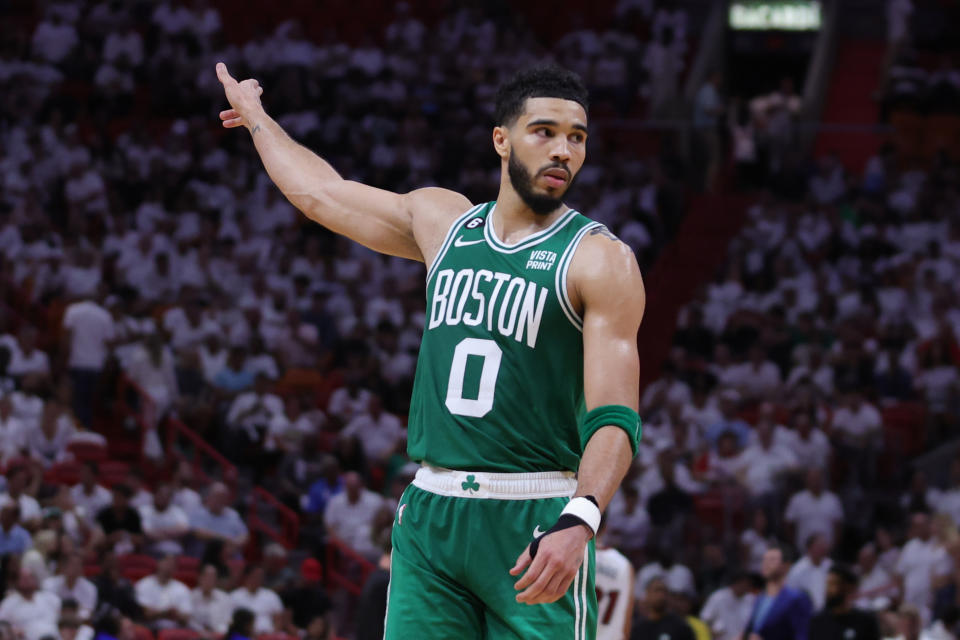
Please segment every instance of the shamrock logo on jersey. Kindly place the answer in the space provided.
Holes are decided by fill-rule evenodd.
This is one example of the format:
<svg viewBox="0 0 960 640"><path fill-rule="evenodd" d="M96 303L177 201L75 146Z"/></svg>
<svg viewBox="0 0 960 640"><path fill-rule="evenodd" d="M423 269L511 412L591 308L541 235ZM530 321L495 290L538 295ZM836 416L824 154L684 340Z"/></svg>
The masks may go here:
<svg viewBox="0 0 960 640"><path fill-rule="evenodd" d="M463 490L472 492L479 491L480 487L479 483L475 481L475 476L471 474L467 476L465 481L461 484Z"/></svg>

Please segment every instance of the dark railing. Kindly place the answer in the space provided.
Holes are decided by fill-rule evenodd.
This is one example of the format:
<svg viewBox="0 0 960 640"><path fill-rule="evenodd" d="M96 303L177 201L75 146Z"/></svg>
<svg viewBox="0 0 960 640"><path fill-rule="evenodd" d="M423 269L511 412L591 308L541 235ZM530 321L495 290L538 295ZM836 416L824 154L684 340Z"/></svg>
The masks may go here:
<svg viewBox="0 0 960 640"><path fill-rule="evenodd" d="M376 568L372 563L338 539L330 538L326 544L326 553L325 572L328 585L335 588L342 588L355 596L359 596L368 577Z"/></svg>
<svg viewBox="0 0 960 640"><path fill-rule="evenodd" d="M291 509L266 490L260 487L254 487L251 492L248 510L247 524L250 529L258 531L289 549L294 548L298 539L300 520L298 515ZM279 530L261 517L261 511L264 507L275 511L280 526Z"/></svg>
<svg viewBox="0 0 960 640"><path fill-rule="evenodd" d="M186 458L179 452L178 439L187 440L193 447L196 454L192 461L195 473L202 479L209 480L209 476L203 469L201 454L214 462L220 468L222 480L234 488L237 478L237 468L215 448L202 437L177 418L171 417L165 422L166 434L166 455Z"/></svg>

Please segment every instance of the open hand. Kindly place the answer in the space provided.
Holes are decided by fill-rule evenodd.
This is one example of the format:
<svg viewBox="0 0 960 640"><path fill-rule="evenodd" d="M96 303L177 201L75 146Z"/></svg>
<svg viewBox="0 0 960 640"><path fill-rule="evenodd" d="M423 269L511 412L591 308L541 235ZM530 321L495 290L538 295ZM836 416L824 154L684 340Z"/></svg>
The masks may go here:
<svg viewBox="0 0 960 640"><path fill-rule="evenodd" d="M224 88L226 97L232 108L219 113L224 128L232 128L242 126L249 127L253 117L263 111L260 99L263 89L256 79L246 79L239 82L230 75L225 64L219 61L216 66L217 76Z"/></svg>
<svg viewBox="0 0 960 640"><path fill-rule="evenodd" d="M542 539L535 558L531 561L528 546L518 558L516 563L509 573L514 576L519 576L526 568L526 573L515 584L515 589L522 592L516 596L517 602L528 604L541 604L554 602L559 599L566 593L575 577L584 559L584 550L591 536L585 526L576 526L551 533Z"/></svg>

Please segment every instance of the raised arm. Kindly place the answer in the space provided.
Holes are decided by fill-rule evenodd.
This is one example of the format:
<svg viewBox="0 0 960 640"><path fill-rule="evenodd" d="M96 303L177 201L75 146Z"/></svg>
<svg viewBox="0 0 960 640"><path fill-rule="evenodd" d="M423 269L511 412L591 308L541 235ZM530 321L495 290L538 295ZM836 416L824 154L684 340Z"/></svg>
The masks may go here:
<svg viewBox="0 0 960 640"><path fill-rule="evenodd" d="M582 430L586 442L578 471L576 497L594 496L601 511L607 507L630 465L639 427L638 421L628 425L628 414L635 416L639 398L639 359L637 347L637 334L645 306L645 294L639 268L631 250L602 227L588 234L574 256L570 269L571 299L575 308L583 309L584 377L584 392L587 410L611 406L610 422L605 422L602 414L589 414L598 417L593 426ZM529 567L514 587L523 591L516 597L519 602L534 604L554 602L565 594L584 559L584 549L593 533L587 526L572 526L542 537L535 557L531 560L529 546L520 556L510 574L517 575Z"/></svg>
<svg viewBox="0 0 960 640"><path fill-rule="evenodd" d="M289 201L309 218L330 229L376 251L429 263L437 252L452 218L470 208L470 203L462 194L439 188L423 188L404 194L398 194L344 179L322 158L290 138L265 111L259 99L264 90L254 78L239 82L230 76L225 64L217 63L216 70L231 108L219 114L225 128L246 127L250 132L257 151L269 176Z"/></svg>

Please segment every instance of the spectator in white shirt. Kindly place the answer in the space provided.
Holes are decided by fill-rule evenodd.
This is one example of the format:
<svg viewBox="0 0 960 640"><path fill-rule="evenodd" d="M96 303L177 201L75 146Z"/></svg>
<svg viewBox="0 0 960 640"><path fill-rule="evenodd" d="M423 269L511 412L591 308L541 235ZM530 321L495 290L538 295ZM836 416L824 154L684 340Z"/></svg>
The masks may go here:
<svg viewBox="0 0 960 640"><path fill-rule="evenodd" d="M79 612L79 605L75 600L68 598L61 601L61 610L58 622L60 640L93 640L95 636L94 629L89 625L85 623Z"/></svg>
<svg viewBox="0 0 960 640"><path fill-rule="evenodd" d="M85 461L81 467L80 474L80 482L70 488L70 498L74 505L80 510L88 523L93 523L98 513L112 503L112 495L110 491L97 483L99 467L95 461Z"/></svg>
<svg viewBox="0 0 960 640"><path fill-rule="evenodd" d="M610 503L606 516L606 539L609 544L617 548L630 557L637 557L646 544L650 529L650 517L640 502L638 490L632 485L623 483L617 496Z"/></svg>
<svg viewBox="0 0 960 640"><path fill-rule="evenodd" d="M875 475L875 463L877 451L882 443L882 416L875 406L866 402L862 392L858 390L851 390L845 395L843 406L835 411L831 425L832 434L838 441L838 453L847 461L849 470L847 480L849 484L856 486L871 486Z"/></svg>
<svg viewBox="0 0 960 640"><path fill-rule="evenodd" d="M748 571L759 574L762 568L763 557L767 550L777 544L776 537L770 533L769 520L763 508L755 508L753 512L751 523L742 533L739 539L742 564Z"/></svg>
<svg viewBox="0 0 960 640"><path fill-rule="evenodd" d="M14 414L13 398L11 392L0 393L0 461L6 462L21 455L26 444L27 427L23 420Z"/></svg>
<svg viewBox="0 0 960 640"><path fill-rule="evenodd" d="M775 445L773 437L773 426L767 421L761 421L756 426L757 442L746 449L739 456L737 473L742 477L745 487L753 497L772 496L776 493L778 483L782 475L796 468L798 463L793 453L789 449Z"/></svg>
<svg viewBox="0 0 960 640"><path fill-rule="evenodd" d="M693 575L689 568L681 564L675 562L672 551L667 544L661 543L655 551L654 559L638 571L634 589L636 593L643 591L653 578L662 578L670 592L692 594L697 593Z"/></svg>
<svg viewBox="0 0 960 640"><path fill-rule="evenodd" d="M116 31L108 34L104 41L102 57L107 63L114 63L121 59L125 59L133 67L139 66L143 60L143 40L136 28L135 24L131 22L123 32Z"/></svg>
<svg viewBox="0 0 960 640"><path fill-rule="evenodd" d="M693 478L688 467L682 462L676 459L676 455L672 448L666 447L657 453L657 463L646 470L637 483L637 487L644 505L646 506L652 496L664 489L667 485L665 475L671 475L671 481L680 489L689 494L700 494L703 490L703 486ZM673 472L664 472L669 467Z"/></svg>
<svg viewBox="0 0 960 640"><path fill-rule="evenodd" d="M279 396L269 392L269 379L261 375L256 377L255 386L253 390L241 393L234 399L227 413L226 420L228 427L246 444L260 444L264 437L270 425L276 420L285 418L285 409L283 401Z"/></svg>
<svg viewBox="0 0 960 640"><path fill-rule="evenodd" d="M8 374L19 378L26 375L35 374L46 376L50 375L50 366L48 354L36 347L37 333L35 328L27 325L20 333L16 347L13 351L11 361L7 370Z"/></svg>
<svg viewBox="0 0 960 640"><path fill-rule="evenodd" d="M813 533L807 541L806 548L806 553L798 562L793 565L787 575L785 584L790 587L805 591L810 598L814 606L814 611L819 611L824 607L826 596L826 587L827 575L832 564L832 560L828 557L829 547L825 536L820 533Z"/></svg>
<svg viewBox="0 0 960 640"><path fill-rule="evenodd" d="M357 436L363 444L364 452L368 460L377 463L384 462L399 449L399 445L403 442L406 432L400 419L396 416L383 410L381 399L378 395L371 395L368 410L355 416L346 426L341 433L346 437Z"/></svg>
<svg viewBox="0 0 960 640"><path fill-rule="evenodd" d="M192 463L186 460L182 460L173 475L171 482L173 493L173 503L182 509L190 517L192 517L193 512L202 507L202 501L200 495L194 490L195 478Z"/></svg>
<svg viewBox="0 0 960 640"><path fill-rule="evenodd" d="M808 348L807 363L797 365L791 370L785 385L793 387L805 380L808 380L817 387L820 392L828 395L834 392L834 371L824 359L822 348L816 344Z"/></svg>
<svg viewBox="0 0 960 640"><path fill-rule="evenodd" d="M855 604L859 608L868 610L881 611L886 609L897 599L899 592L896 579L879 564L876 549L872 543L868 543L860 550L856 569L859 576L859 584Z"/></svg>
<svg viewBox="0 0 960 640"><path fill-rule="evenodd" d="M742 631L746 628L755 603L756 596L752 591L752 581L748 573L740 573L734 576L728 587L720 588L709 596L701 611L700 617L709 628L715 640L738 640Z"/></svg>
<svg viewBox="0 0 960 640"><path fill-rule="evenodd" d="M182 539L189 531L189 521L186 513L179 507L172 503L173 493L169 484L162 484L157 486L153 495L153 504L139 507L141 525L150 548L154 553L179 555L183 552Z"/></svg>
<svg viewBox="0 0 960 640"><path fill-rule="evenodd" d="M661 377L649 385L645 390L640 402L641 412L646 414L659 409L665 409L667 405L676 404L682 405L690 402L692 395L689 385L677 378L676 366L669 361L663 366Z"/></svg>
<svg viewBox="0 0 960 640"><path fill-rule="evenodd" d="M801 468L817 468L826 475L831 458L832 450L829 440L822 430L816 428L809 412L804 410L798 410L793 413L791 418L792 426L791 438L783 444L792 450L796 457Z"/></svg>
<svg viewBox="0 0 960 640"><path fill-rule="evenodd" d="M58 637L57 623L60 611L61 600L52 593L38 590L39 582L35 572L26 568L21 568L17 578L16 590L10 592L0 603L0 620L11 624L16 632L21 633L26 640L39 640L45 636Z"/></svg>
<svg viewBox="0 0 960 640"><path fill-rule="evenodd" d="M348 423L355 416L369 410L369 404L373 394L368 390L361 387L362 375L352 371L346 377L346 385L337 389L331 394L327 409L328 415L339 420L344 424Z"/></svg>
<svg viewBox="0 0 960 640"><path fill-rule="evenodd" d="M52 576L47 578L43 581L43 590L57 596L62 601L71 599L77 602L79 615L82 620L89 620L96 608L98 592L96 586L84 577L84 563L82 554L76 553L67 557L63 564L61 575Z"/></svg>
<svg viewBox="0 0 960 640"><path fill-rule="evenodd" d="M8 468L6 476L7 484L7 492L0 495L0 505L9 501L17 503L20 509L20 524L29 530L34 530L40 525L41 513L39 504L36 499L26 493L30 480L30 471L22 464L17 464Z"/></svg>
<svg viewBox="0 0 960 640"><path fill-rule="evenodd" d="M144 617L153 628L174 628L187 626L191 610L191 595L189 589L181 582L173 578L176 557L169 554L158 561L156 572L138 581L135 586L136 601L142 608Z"/></svg>
<svg viewBox="0 0 960 640"><path fill-rule="evenodd" d="M238 547L242 546L247 540L248 532L246 525L235 510L228 506L230 501L230 490L223 484L218 482L211 485L203 507L195 511L189 516L191 529L196 537L202 540L220 540Z"/></svg>
<svg viewBox="0 0 960 640"><path fill-rule="evenodd" d="M766 351L757 344L749 349L749 361L737 367L735 376L737 386L746 399L762 400L774 398L780 390L782 379L780 371L776 364L768 359Z"/></svg>
<svg viewBox="0 0 960 640"><path fill-rule="evenodd" d="M89 428L92 422L93 399L96 395L97 386L108 357L111 342L115 336L115 326L111 314L96 302L89 300L75 303L67 307L63 320L63 327L67 334L70 374L73 386L72 395L74 412L82 424Z"/></svg>
<svg viewBox="0 0 960 640"><path fill-rule="evenodd" d="M77 434L77 427L67 406L57 398L52 398L44 405L38 429L31 429L27 435L27 446L32 458L39 460L45 468L56 462L62 461L68 457L67 445Z"/></svg>
<svg viewBox="0 0 960 640"><path fill-rule="evenodd" d="M844 395L843 405L834 412L832 423L832 429L844 444L852 448L859 448L876 445L881 434L882 420L880 412L871 404L866 402L861 391L851 391Z"/></svg>
<svg viewBox="0 0 960 640"><path fill-rule="evenodd" d="M379 552L372 539L372 528L375 517L385 504L381 496L365 488L362 478L357 472L349 472L344 475L344 491L332 497L327 503L324 513L324 522L329 534L360 553L371 557L378 556Z"/></svg>
<svg viewBox="0 0 960 640"><path fill-rule="evenodd" d="M960 456L951 462L949 477L949 487L942 491L938 491L931 489L926 492L926 502L938 513L944 513L950 516L954 522L955 526L960 527Z"/></svg>
<svg viewBox="0 0 960 640"><path fill-rule="evenodd" d="M263 568L254 564L248 566L241 586L230 593L230 598L235 608L247 608L255 614L254 631L257 634L272 633L276 629L282 628L283 605L278 595L273 591L262 586L264 574Z"/></svg>
<svg viewBox="0 0 960 640"><path fill-rule="evenodd" d="M844 516L841 504L836 495L824 489L822 473L817 469L811 469L807 472L806 489L793 495L788 503L784 517L789 531L793 533L793 538L798 548L805 548L805 543L815 533L823 533L829 548L839 539Z"/></svg>
<svg viewBox="0 0 960 640"><path fill-rule="evenodd" d="M916 513L911 516L910 531L910 538L903 548L895 568L904 602L918 608L926 620L933 600L933 583L935 578L948 574L951 567L949 556L943 548L937 545L931 533L930 517L923 513Z"/></svg>
<svg viewBox="0 0 960 640"><path fill-rule="evenodd" d="M159 334L155 333L148 336L143 344L133 348L126 366L126 371L132 381L136 383L147 395L153 403L153 418L158 421L177 401L179 394L173 353Z"/></svg>
<svg viewBox="0 0 960 640"><path fill-rule="evenodd" d="M78 37L76 29L65 21L59 12L51 12L47 18L39 24L34 32L32 40L33 51L40 59L53 63L59 63L65 60L78 42Z"/></svg>
<svg viewBox="0 0 960 640"><path fill-rule="evenodd" d="M202 633L223 634L227 631L235 605L229 595L225 592L216 588L217 580L217 570L213 565L207 564L202 569L200 573L197 586L192 592L192 604L190 618L190 627Z"/></svg>

